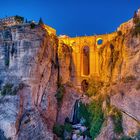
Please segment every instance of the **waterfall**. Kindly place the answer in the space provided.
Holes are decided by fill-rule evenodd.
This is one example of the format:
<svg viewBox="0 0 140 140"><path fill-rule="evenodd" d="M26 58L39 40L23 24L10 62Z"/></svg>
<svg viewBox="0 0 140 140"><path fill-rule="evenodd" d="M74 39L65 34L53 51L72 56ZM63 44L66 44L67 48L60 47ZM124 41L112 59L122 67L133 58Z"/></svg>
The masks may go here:
<svg viewBox="0 0 140 140"><path fill-rule="evenodd" d="M79 100L76 100L74 107L73 121L71 122L74 124L78 124L80 121L78 117L79 107L80 103L79 105Z"/></svg>

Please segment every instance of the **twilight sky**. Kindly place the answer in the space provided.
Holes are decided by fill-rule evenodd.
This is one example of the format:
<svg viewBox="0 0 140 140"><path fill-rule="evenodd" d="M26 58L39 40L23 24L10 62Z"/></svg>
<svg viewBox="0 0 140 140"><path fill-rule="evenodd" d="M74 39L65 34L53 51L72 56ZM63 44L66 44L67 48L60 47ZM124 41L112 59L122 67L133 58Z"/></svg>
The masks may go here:
<svg viewBox="0 0 140 140"><path fill-rule="evenodd" d="M19 15L23 16L29 20L33 20L38 21L40 17L42 17L43 21L57 30L57 34L65 34L71 36L80 36L87 35L100 34L107 33L115 31L118 26L122 23L130 19L133 15L135 10L137 10L140 6L140 0L1 0L0 5L0 18L7 16L18 15Z"/></svg>

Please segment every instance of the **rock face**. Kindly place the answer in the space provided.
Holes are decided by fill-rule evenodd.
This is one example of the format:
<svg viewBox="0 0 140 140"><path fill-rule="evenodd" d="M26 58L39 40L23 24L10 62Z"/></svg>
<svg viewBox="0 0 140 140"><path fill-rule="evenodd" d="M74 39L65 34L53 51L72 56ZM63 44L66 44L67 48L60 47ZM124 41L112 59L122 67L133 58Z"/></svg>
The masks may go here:
<svg viewBox="0 0 140 140"><path fill-rule="evenodd" d="M77 90L79 89L76 89L73 83L74 73L74 68L72 55L72 51L71 47L68 46L64 44L60 44L58 48L58 50L59 72L60 79L62 80L62 84L64 85L65 91L61 107L59 110L58 117L57 121L62 125L67 117L72 121L73 114L74 108L74 107L76 100L80 98L80 91Z"/></svg>
<svg viewBox="0 0 140 140"><path fill-rule="evenodd" d="M56 59L57 43L57 38L54 34L49 35L46 30L41 27L36 25L35 28L32 29L30 25L20 25L18 26L8 27L4 30L0 30L0 82L1 94L4 95L10 94L7 96L2 96L0 103L0 114L1 118L0 125L0 129L3 131L6 138L17 139L49 139L53 139L53 135L49 131L48 129L51 129L56 120L57 107L56 100L54 95L57 89L57 85L58 71L56 67L57 63Z"/></svg>
<svg viewBox="0 0 140 140"><path fill-rule="evenodd" d="M136 25L135 26L133 19L121 25L115 33L108 35L102 36L105 40L103 46L98 46L95 48L97 44L96 40L96 36L92 37L87 37L72 39L67 38L63 39L58 38L55 34L50 32L47 27L36 25L34 27L29 24L17 25L0 30L0 107L0 139L25 140L33 139L34 140L53 140L54 138L52 131L55 123L64 124L66 118L69 118L71 122L73 118L74 106L75 102L82 96L85 103L91 102L87 96L85 99L81 90L81 81L89 78L93 74L95 80L99 79L104 83L102 91L100 91L104 97L107 93L110 98L110 105L114 106L120 110L122 114L122 119L123 133L128 136L134 135L140 128L140 98L139 94L140 90L140 34L134 35ZM94 61L93 63L87 60L85 64L90 64L91 68L91 75L82 75L82 71L83 65L80 60L83 60L83 53L80 49L87 45L90 40L91 50L90 55L95 52L93 56ZM114 132L114 125L111 118L107 117L106 126L103 126L97 140L112 140L116 135ZM61 106L58 106L57 93L59 87L60 81L65 90L61 104ZM138 18L140 18L140 9L137 14ZM82 46L75 47L78 43ZM78 87L75 83L79 83ZM84 58L88 58L85 55Z"/></svg>
<svg viewBox="0 0 140 140"><path fill-rule="evenodd" d="M140 77L139 73L140 51L140 36L139 34L135 35L133 35L133 31L135 30L135 26L136 26L133 22L133 20L130 20L130 21L120 26L119 30L121 30L124 34L116 38L116 40L112 42L113 46L114 46L113 50L113 54L115 55L112 59L112 63L114 63L113 67L108 68L107 65L105 69L105 62L107 62L108 64L110 58L105 59L105 56L111 55L111 52L106 49L106 50L107 51L103 50L102 54L104 54L102 58L101 58L104 70L104 72L102 71L103 76L103 80L104 82L106 78L105 74L107 73L110 74L110 87L106 88L108 92L109 94L110 92L110 103L117 108L122 112L122 120L123 132L126 136L133 137L139 132L140 128L140 117L139 119L140 113L140 107L139 109L140 103L140 95L139 97L140 89ZM101 133L97 139L111 140L111 138L108 138L108 134L104 134L109 132L111 130L107 127L111 126L109 122L108 125L103 129ZM137 14L139 17L140 11ZM119 52L117 55L117 51Z"/></svg>

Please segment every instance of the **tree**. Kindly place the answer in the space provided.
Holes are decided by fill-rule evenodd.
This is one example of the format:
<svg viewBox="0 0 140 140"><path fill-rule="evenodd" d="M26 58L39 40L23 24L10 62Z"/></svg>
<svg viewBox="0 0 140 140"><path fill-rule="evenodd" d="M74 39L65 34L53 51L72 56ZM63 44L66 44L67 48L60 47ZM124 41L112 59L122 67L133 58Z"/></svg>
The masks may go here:
<svg viewBox="0 0 140 140"><path fill-rule="evenodd" d="M137 16L137 12L135 10L134 14L133 19L134 24L137 24L139 21L139 17Z"/></svg>
<svg viewBox="0 0 140 140"><path fill-rule="evenodd" d="M25 23L28 23L27 19L26 18Z"/></svg>
<svg viewBox="0 0 140 140"><path fill-rule="evenodd" d="M39 24L38 22L39 25L44 25L44 23L41 17L39 20Z"/></svg>

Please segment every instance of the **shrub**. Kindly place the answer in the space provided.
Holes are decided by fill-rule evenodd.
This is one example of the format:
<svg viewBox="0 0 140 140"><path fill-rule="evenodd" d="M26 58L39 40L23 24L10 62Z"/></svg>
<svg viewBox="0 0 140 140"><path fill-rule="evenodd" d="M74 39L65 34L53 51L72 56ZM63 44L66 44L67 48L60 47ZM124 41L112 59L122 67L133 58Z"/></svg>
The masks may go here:
<svg viewBox="0 0 140 140"><path fill-rule="evenodd" d="M69 123L65 123L64 126L64 130L71 133L73 128L72 129L72 125Z"/></svg>
<svg viewBox="0 0 140 140"><path fill-rule="evenodd" d="M34 29L36 25L34 25L36 24L32 22L30 25L30 28L33 29Z"/></svg>
<svg viewBox="0 0 140 140"><path fill-rule="evenodd" d="M87 96L91 97L92 96L96 96L99 92L101 88L103 85L103 83L101 81L95 80L92 78L88 80L89 86L88 84L88 89L86 93Z"/></svg>
<svg viewBox="0 0 140 140"><path fill-rule="evenodd" d="M89 105L85 105L81 103L80 104L79 110L78 113L78 117L79 119L84 118L85 120L85 124L84 124L88 129L89 127L89 132L87 129L88 136L90 137L91 135L92 139L93 139L97 137L97 136L100 132L102 125L104 121L104 114L102 110L102 100L100 99L96 101L95 100L91 103Z"/></svg>
<svg viewBox="0 0 140 140"><path fill-rule="evenodd" d="M136 77L132 75L125 77L123 81L124 83L128 83L133 81L136 80Z"/></svg>
<svg viewBox="0 0 140 140"><path fill-rule="evenodd" d="M16 14L15 19L18 23L23 23L24 21L24 17L22 17L17 15Z"/></svg>
<svg viewBox="0 0 140 140"><path fill-rule="evenodd" d="M14 86L14 85L10 83L6 83L3 87L1 93L2 96L11 95L16 95L18 91L23 89L25 85L23 84L25 83L21 83L17 86Z"/></svg>
<svg viewBox="0 0 140 140"><path fill-rule="evenodd" d="M92 136L90 136L90 132L91 131L87 130L83 132L83 135L90 137Z"/></svg>
<svg viewBox="0 0 140 140"><path fill-rule="evenodd" d="M58 124L56 123L53 128L53 133L57 135L57 136L62 138L64 133L64 131L66 131L70 133L71 133L73 129L71 124L70 123L66 123L63 125Z"/></svg>
<svg viewBox="0 0 140 140"><path fill-rule="evenodd" d="M39 25L41 26L45 24L44 23L42 19L43 18L40 18L38 24Z"/></svg>
<svg viewBox="0 0 140 140"><path fill-rule="evenodd" d="M110 115L113 121L114 125L114 132L118 134L119 134L123 133L122 120L122 114L116 107L112 106L111 110L110 114L111 113Z"/></svg>
<svg viewBox="0 0 140 140"><path fill-rule="evenodd" d="M13 84L8 83L6 84L5 85L2 90L1 93L2 96L10 95L14 95L15 93L14 91L13 93L12 87L13 89Z"/></svg>
<svg viewBox="0 0 140 140"><path fill-rule="evenodd" d="M135 36L139 34L140 34L140 19L137 15L137 13L135 13L133 19L133 21L135 25L134 29L132 31L132 35Z"/></svg>
<svg viewBox="0 0 140 140"><path fill-rule="evenodd" d="M135 27L132 32L133 37L134 36L138 36L136 35L140 34L140 24L139 22L136 26L135 24Z"/></svg>
<svg viewBox="0 0 140 140"><path fill-rule="evenodd" d="M63 85L61 86L57 89L57 94L56 92L55 96L57 100L58 105L60 106L62 102L64 94L64 92L65 90Z"/></svg>
<svg viewBox="0 0 140 140"><path fill-rule="evenodd" d="M89 112L93 112L91 113L90 124L90 134L93 140L95 138L99 135L103 122L104 122L104 114L102 110L102 100L98 99L100 100L92 102L89 106Z"/></svg>
<svg viewBox="0 0 140 140"><path fill-rule="evenodd" d="M59 137L63 137L64 127L64 126L59 124L55 124L53 128L53 133L55 134Z"/></svg>

